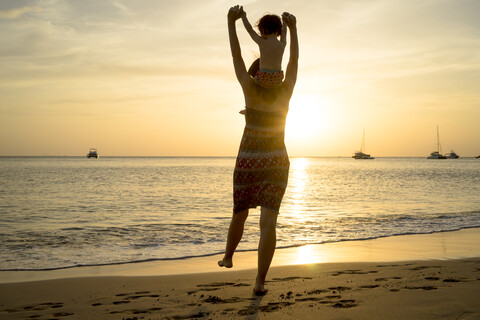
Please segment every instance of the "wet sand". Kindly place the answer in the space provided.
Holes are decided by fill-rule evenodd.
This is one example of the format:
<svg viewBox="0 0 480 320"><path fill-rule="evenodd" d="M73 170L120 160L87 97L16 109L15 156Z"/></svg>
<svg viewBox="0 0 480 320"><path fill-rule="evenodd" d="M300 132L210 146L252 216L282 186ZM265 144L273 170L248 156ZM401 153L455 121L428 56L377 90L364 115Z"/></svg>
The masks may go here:
<svg viewBox="0 0 480 320"><path fill-rule="evenodd" d="M271 270L268 285L269 291L266 296L258 297L252 294L255 270L183 275L140 277L102 277L76 278L5 284L0 285L0 319L221 319L443 319L480 319L480 259L457 260L405 262L388 264L370 263L334 263L276 267Z"/></svg>
<svg viewBox="0 0 480 320"><path fill-rule="evenodd" d="M480 258L478 241L479 228L457 232L417 236L405 236L356 242L345 242L340 246L334 246L335 253L326 254L330 249L316 249L294 248L277 251L276 264L289 260L282 266L273 266L269 274L267 286L269 290L266 296L258 297L252 294L255 273L256 253L246 253L239 255L237 268L226 270L215 267L217 256L201 258L209 260L207 273L202 261L197 267L194 259L185 260L176 266L189 264L201 273L185 274L192 269L179 267L176 275L147 275L160 272L158 264L138 264L118 266L116 272L112 267L78 268L64 270L57 279L30 281L25 276L16 282L8 281L7 276L12 273L0 273L2 282L11 282L0 284L0 319L480 319ZM371 262L345 262L341 257L358 252L351 259L369 258ZM338 261L295 265L298 262L307 261L309 256L312 260L330 258ZM401 257L405 254L415 257L421 252L424 258L401 259L387 259L392 255ZM43 272L53 278L56 272ZM444 249L430 251L437 246ZM39 277L32 275L31 280Z"/></svg>

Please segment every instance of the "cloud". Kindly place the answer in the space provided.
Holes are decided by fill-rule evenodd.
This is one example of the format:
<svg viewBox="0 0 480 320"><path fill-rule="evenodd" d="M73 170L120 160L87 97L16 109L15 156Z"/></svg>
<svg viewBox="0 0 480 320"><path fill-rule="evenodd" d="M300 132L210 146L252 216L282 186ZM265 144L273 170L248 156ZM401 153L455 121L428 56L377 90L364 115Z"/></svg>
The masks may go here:
<svg viewBox="0 0 480 320"><path fill-rule="evenodd" d="M43 10L39 7L20 7L22 8L18 8L7 10L1 10L0 13L0 19L14 19L18 18L24 14L30 12L39 12Z"/></svg>
<svg viewBox="0 0 480 320"><path fill-rule="evenodd" d="M226 15L232 1L222 0L195 1L191 0L105 0L66 1L62 0L0 0L0 122L18 130L24 130L26 120L36 122L38 116L51 117L51 122L58 121L56 114L80 121L85 114L107 118L121 116L154 118L162 111L158 127L175 124L175 117L182 118L187 112L201 121L224 116L227 110L243 107L242 93L234 75L229 48ZM388 116L400 123L400 113L418 109L426 115L425 121L441 117L437 112L428 114L434 108L444 108L450 119L461 110L466 119L473 119L468 127L477 128L470 110L478 110L478 73L480 69L480 21L476 14L480 8L479 0L423 0L414 3L383 0L326 0L321 2L290 0L249 0L243 2L252 24L266 12L280 13L287 10L297 15L301 55L299 75L295 95L314 96L326 106L349 115L337 130L347 132L365 119L366 123L385 123L380 117L388 114L383 108L397 113ZM239 21L237 29L245 64L251 62L259 50ZM283 61L285 67L289 57L287 48Z"/></svg>

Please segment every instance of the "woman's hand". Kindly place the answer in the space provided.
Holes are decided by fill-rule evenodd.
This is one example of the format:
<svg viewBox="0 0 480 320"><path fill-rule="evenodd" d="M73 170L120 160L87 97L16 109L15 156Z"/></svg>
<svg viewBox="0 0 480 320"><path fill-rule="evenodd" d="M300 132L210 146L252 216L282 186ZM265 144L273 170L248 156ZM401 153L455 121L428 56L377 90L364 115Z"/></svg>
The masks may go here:
<svg viewBox="0 0 480 320"><path fill-rule="evenodd" d="M284 12L282 15L282 19L286 25L290 28L294 28L296 25L296 17L293 15L287 12Z"/></svg>
<svg viewBox="0 0 480 320"><path fill-rule="evenodd" d="M242 6L237 5L235 6L230 8L227 16L229 22L234 22L242 17L245 13Z"/></svg>

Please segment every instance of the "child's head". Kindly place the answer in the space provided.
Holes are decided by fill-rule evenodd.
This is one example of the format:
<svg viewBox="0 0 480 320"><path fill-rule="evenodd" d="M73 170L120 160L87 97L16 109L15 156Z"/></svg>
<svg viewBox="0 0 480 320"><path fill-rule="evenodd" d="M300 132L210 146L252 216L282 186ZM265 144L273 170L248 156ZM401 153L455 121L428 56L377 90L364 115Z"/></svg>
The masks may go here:
<svg viewBox="0 0 480 320"><path fill-rule="evenodd" d="M258 21L257 26L262 36L264 36L273 34L277 36L281 35L282 29L282 21L280 17L276 15L268 14L266 14Z"/></svg>

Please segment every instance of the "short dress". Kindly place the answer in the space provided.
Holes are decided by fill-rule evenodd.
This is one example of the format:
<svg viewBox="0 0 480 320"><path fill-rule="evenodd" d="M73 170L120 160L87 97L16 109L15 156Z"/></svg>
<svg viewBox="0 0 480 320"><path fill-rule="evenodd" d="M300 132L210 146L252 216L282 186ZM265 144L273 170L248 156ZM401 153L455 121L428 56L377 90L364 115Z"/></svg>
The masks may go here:
<svg viewBox="0 0 480 320"><path fill-rule="evenodd" d="M268 112L247 108L245 116L246 123L237 158L234 173L234 213L238 213L247 209L259 206L266 208L278 214L281 203L287 186L290 163L284 141L284 135L287 112Z"/></svg>

